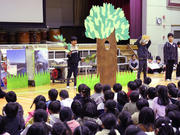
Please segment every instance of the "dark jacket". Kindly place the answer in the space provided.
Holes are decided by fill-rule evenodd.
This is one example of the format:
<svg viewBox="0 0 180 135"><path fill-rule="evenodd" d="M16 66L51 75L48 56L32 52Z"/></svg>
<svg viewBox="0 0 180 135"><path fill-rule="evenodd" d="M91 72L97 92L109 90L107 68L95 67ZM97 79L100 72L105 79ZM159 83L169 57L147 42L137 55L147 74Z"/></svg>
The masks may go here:
<svg viewBox="0 0 180 135"><path fill-rule="evenodd" d="M137 52L139 60L144 60L148 59L149 53L148 48L149 48L151 44L151 40L149 40L149 42L145 45L141 45L140 41L142 37L141 37L133 44L138 46L138 48Z"/></svg>
<svg viewBox="0 0 180 135"><path fill-rule="evenodd" d="M73 67L77 67L78 66L78 62L81 60L80 55L78 51L79 50L73 50L71 55L67 55L68 59L68 67L73 66Z"/></svg>
<svg viewBox="0 0 180 135"><path fill-rule="evenodd" d="M163 49L164 55L164 63L167 64L167 61L170 60L175 60L175 64L179 63L178 62L178 48L176 43L172 43L174 44L172 45L168 42L166 42Z"/></svg>

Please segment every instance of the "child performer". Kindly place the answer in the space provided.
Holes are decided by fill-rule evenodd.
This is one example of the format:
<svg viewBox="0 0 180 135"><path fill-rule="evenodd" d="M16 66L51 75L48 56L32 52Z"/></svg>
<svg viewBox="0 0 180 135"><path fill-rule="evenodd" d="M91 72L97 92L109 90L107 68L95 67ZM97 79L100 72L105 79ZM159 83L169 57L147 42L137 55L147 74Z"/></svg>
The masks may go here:
<svg viewBox="0 0 180 135"><path fill-rule="evenodd" d="M176 73L177 80L180 80L180 42L179 40L177 44L178 48L178 63Z"/></svg>
<svg viewBox="0 0 180 135"><path fill-rule="evenodd" d="M137 50L139 61L139 66L137 78L140 79L140 75L143 70L144 75L144 79L145 79L147 75L146 76L147 72L147 59L149 54L148 49L150 47L151 43L150 37L145 35L144 35L138 39L134 44L138 46L138 52Z"/></svg>
<svg viewBox="0 0 180 135"><path fill-rule="evenodd" d="M73 72L74 78L74 88L76 88L76 79L78 72L78 65L79 61L81 61L80 55L78 51L77 42L77 37L73 36L72 38L71 36L71 50L68 54L67 56L68 58L68 68L67 83L67 88L69 88L69 82L72 75Z"/></svg>
<svg viewBox="0 0 180 135"><path fill-rule="evenodd" d="M178 54L177 47L176 43L173 42L174 38L174 36L171 32L170 34L169 32L168 37L169 42L166 42L164 46L164 62L166 65L166 75L165 79L168 81L171 81L173 69L174 64L177 64L178 58Z"/></svg>

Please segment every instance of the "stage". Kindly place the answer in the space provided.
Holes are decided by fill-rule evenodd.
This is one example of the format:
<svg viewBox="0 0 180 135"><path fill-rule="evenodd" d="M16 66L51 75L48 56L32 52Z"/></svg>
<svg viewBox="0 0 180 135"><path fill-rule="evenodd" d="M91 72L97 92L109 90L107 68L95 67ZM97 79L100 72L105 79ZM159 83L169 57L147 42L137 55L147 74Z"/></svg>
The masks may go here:
<svg viewBox="0 0 180 135"><path fill-rule="evenodd" d="M26 118L28 112L30 111L30 107L32 103L34 98L38 95L40 95L40 94L45 96L48 101L48 90L54 88L58 90L59 91L63 89L66 89L66 84L52 83L50 85L46 85L37 87L31 87L23 89L19 89L13 90L16 92L18 101L23 107L24 109L24 114ZM151 75L147 75L152 78L152 82L150 86L155 86L160 84L161 85L166 85L171 82L166 82L164 78L165 78L165 75L163 74L153 74ZM68 89L70 97L72 98L76 95L76 91L73 86L73 83L71 83L71 86L69 90ZM2 110L3 106L5 106L6 102L5 99L0 99L0 110ZM176 84L177 84L178 81L175 78L175 71L173 74L173 78L172 82ZM127 91L127 87L123 87L123 90L126 91ZM93 89L91 93L92 95L93 93ZM59 97L58 95L58 99L59 101ZM3 112L0 112L0 113L1 114Z"/></svg>

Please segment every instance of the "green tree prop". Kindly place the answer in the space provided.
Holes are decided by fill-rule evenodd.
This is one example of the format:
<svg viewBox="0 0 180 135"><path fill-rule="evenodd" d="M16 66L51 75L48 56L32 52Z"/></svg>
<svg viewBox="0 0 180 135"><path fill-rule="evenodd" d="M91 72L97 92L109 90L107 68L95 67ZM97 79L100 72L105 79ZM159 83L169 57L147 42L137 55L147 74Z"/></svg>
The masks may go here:
<svg viewBox="0 0 180 135"><path fill-rule="evenodd" d="M129 23L124 15L123 9L119 8L115 9L113 5L111 4L104 3L103 6L93 6L91 10L90 9L90 14L85 20L85 25L86 31L85 33L86 37L93 39L97 39L97 63L98 75L100 75L100 82L103 84L110 84L111 86L116 82L117 62L117 41L121 40L125 40L129 39ZM107 50L104 44L107 40L110 44L109 50L108 48Z"/></svg>

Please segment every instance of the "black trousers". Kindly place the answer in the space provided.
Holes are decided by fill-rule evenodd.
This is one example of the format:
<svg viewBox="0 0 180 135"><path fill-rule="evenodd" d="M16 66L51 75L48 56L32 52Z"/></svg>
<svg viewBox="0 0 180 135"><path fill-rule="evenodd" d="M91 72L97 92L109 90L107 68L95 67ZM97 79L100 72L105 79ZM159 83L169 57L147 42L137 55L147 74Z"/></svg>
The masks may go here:
<svg viewBox="0 0 180 135"><path fill-rule="evenodd" d="M67 81L67 86L69 86L71 75L72 77L72 73L73 73L74 79L74 86L76 86L76 79L78 72L78 67L76 66L68 66L68 70Z"/></svg>
<svg viewBox="0 0 180 135"><path fill-rule="evenodd" d="M180 77L180 61L177 66L176 72L176 76L179 77Z"/></svg>
<svg viewBox="0 0 180 135"><path fill-rule="evenodd" d="M139 67L138 71L137 78L140 79L141 72L143 72L144 76L144 80L147 76L147 59L142 59L144 60L139 60Z"/></svg>
<svg viewBox="0 0 180 135"><path fill-rule="evenodd" d="M172 77L173 67L175 63L175 60L168 60L166 66L166 75L165 79L171 79Z"/></svg>

